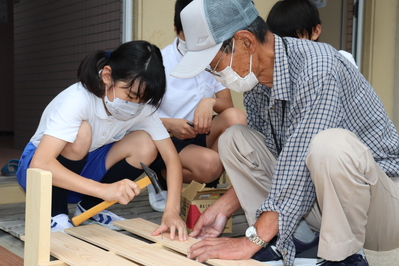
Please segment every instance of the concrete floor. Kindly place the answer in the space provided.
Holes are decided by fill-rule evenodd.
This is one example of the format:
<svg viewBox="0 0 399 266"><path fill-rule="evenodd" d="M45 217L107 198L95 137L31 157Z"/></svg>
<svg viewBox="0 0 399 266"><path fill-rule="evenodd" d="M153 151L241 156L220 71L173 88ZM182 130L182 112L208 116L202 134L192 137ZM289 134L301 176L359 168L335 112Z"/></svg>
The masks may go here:
<svg viewBox="0 0 399 266"><path fill-rule="evenodd" d="M15 237L9 234L4 231L0 230L0 246L1 246L7 249L22 258L24 257L24 244L22 241Z"/></svg>
<svg viewBox="0 0 399 266"><path fill-rule="evenodd" d="M368 260L370 266L398 266L399 264L399 249L394 250L382 252L377 252L373 251L365 250L366 256Z"/></svg>

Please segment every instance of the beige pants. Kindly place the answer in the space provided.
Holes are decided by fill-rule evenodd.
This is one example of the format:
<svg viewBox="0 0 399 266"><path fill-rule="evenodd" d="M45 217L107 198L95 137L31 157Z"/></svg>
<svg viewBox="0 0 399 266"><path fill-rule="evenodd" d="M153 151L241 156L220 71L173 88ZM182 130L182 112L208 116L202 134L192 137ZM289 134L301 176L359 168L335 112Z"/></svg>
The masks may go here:
<svg viewBox="0 0 399 266"><path fill-rule="evenodd" d="M316 189L317 201L312 209L304 218L313 229L320 231L319 257L329 260L341 260L358 251L363 247L376 251L389 250L399 247L399 183L388 177L375 162L370 151L355 135L348 131L340 129L328 129L315 136L310 145L306 162ZM247 219L248 224L252 224L256 221L255 214L269 193L271 185L271 179L276 159L267 148L264 143L264 136L258 132L242 125L235 125L227 130L219 139L219 151L221 159L228 174Z"/></svg>

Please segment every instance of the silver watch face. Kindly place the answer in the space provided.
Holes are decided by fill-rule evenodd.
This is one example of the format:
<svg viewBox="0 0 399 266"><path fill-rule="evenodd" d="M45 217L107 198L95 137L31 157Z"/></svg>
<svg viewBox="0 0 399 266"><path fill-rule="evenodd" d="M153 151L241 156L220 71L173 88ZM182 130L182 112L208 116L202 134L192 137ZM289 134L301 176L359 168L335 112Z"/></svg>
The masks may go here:
<svg viewBox="0 0 399 266"><path fill-rule="evenodd" d="M248 227L245 233L245 236L249 238L251 238L256 235L256 230L254 226L249 226L251 227Z"/></svg>

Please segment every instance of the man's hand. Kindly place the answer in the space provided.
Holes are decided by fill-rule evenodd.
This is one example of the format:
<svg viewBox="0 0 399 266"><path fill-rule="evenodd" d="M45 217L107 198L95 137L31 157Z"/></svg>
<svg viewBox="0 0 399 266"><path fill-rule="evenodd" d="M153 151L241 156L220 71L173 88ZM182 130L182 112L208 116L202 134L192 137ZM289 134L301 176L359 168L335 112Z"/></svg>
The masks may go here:
<svg viewBox="0 0 399 266"><path fill-rule="evenodd" d="M202 239L206 237L218 237L223 231L229 217L236 211L240 208L240 204L236 195L233 187L230 187L227 192L223 195L213 204L206 209L201 215L198 219L194 226L193 230L190 236L195 238Z"/></svg>
<svg viewBox="0 0 399 266"><path fill-rule="evenodd" d="M249 259L261 248L255 244L251 242L245 237L243 238L207 238L201 241L194 244L189 248L188 253L189 251L188 258L191 259L196 259L197 261L202 263L208 259L214 258L221 259L236 260Z"/></svg>
<svg viewBox="0 0 399 266"><path fill-rule="evenodd" d="M190 236L195 238L202 239L208 237L218 237L223 231L227 222L228 218L226 216L214 209L211 206L206 209L198 219L194 226L193 230L190 234Z"/></svg>

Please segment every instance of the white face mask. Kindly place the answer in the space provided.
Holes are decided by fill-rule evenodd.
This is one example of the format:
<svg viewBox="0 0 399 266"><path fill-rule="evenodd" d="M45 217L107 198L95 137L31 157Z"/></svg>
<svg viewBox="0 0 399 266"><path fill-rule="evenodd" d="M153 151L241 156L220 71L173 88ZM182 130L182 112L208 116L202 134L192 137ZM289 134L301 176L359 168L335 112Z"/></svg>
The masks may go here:
<svg viewBox="0 0 399 266"><path fill-rule="evenodd" d="M114 93L114 99L112 102L108 99L107 94L108 89L107 91L106 89L106 94L104 98L105 105L108 110L115 119L122 121L126 121L134 118L140 114L143 109L145 105L144 103L136 103L128 101L125 101L116 97L114 88L113 87Z"/></svg>
<svg viewBox="0 0 399 266"><path fill-rule="evenodd" d="M231 67L233 58L235 42L233 38L232 56L231 54L230 66L228 66L220 72L217 72L220 76L215 75L215 79L219 82L223 84L225 87L237 92L245 92L250 90L254 87L259 83L258 79L252 71L252 53L250 56L250 73L243 78L236 73Z"/></svg>
<svg viewBox="0 0 399 266"><path fill-rule="evenodd" d="M187 48L186 42L179 38L178 39L178 43L177 48L182 55L184 56L187 52L188 51Z"/></svg>

